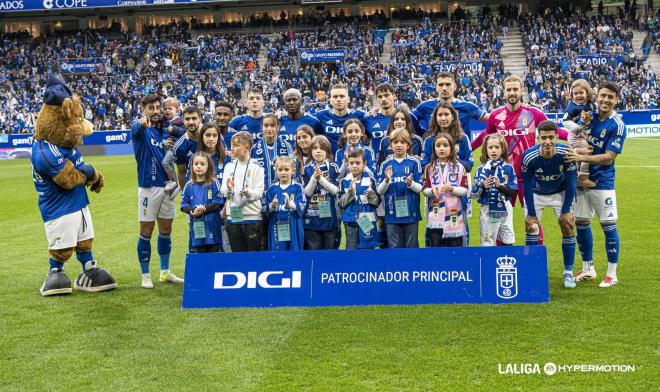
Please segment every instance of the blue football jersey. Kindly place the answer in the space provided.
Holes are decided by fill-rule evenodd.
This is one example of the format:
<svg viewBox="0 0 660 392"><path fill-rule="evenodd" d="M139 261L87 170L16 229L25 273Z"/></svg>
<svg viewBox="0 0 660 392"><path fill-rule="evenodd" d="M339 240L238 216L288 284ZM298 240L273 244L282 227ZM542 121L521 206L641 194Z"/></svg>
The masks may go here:
<svg viewBox="0 0 660 392"><path fill-rule="evenodd" d="M376 173L377 163L376 156L373 149L370 147L366 146L361 142L356 146L350 146L353 148L359 148L364 150L366 163L366 167L372 175ZM340 168L344 166L344 162L346 151L349 147L348 146L343 149L337 149L335 154L334 161L338 164Z"/></svg>
<svg viewBox="0 0 660 392"><path fill-rule="evenodd" d="M310 115L304 114L300 119L293 120L287 115L280 118L281 126L280 130L278 134L291 144L293 147L295 144L295 137L297 129L302 125L307 125L311 127L314 131L316 135L322 135L324 131L322 126L320 122L316 117Z"/></svg>
<svg viewBox="0 0 660 392"><path fill-rule="evenodd" d="M243 114L233 118L228 125L230 130L234 132L246 131L252 134L254 141L261 137L262 133L262 124L263 116L256 118L251 117L247 114Z"/></svg>
<svg viewBox="0 0 660 392"><path fill-rule="evenodd" d="M379 112L374 116L370 115L366 115L363 121L366 131L370 137L371 141L371 145L377 157L379 153L382 140L385 136L391 120L391 116L386 115Z"/></svg>
<svg viewBox="0 0 660 392"><path fill-rule="evenodd" d="M70 149L56 146L44 140L35 140L32 146L31 160L34 185L38 195L38 204L43 221L47 222L60 217L80 210L87 206L89 202L84 183L69 190L62 188L52 180L63 168L68 158L77 169L85 164L79 149Z"/></svg>
<svg viewBox="0 0 660 392"><path fill-rule="evenodd" d="M455 144L458 150L457 159L463 166L467 172L470 172L474 165L474 160L472 156L472 151L468 137L465 135ZM431 161L434 155L434 146L433 141L435 136L431 135L424 139L421 160L422 167L426 167Z"/></svg>
<svg viewBox="0 0 660 392"><path fill-rule="evenodd" d="M191 246L198 246L220 244L222 243L221 228L222 223L219 210L202 215L202 217L190 217L190 224L189 233L191 241ZM220 191L220 183L216 180L209 183L203 183L187 182L182 193L181 200L181 208L186 207L194 208L199 205L207 206L211 204L222 204L223 202ZM204 238L196 238L194 230L195 221L200 221L204 223L205 234Z"/></svg>
<svg viewBox="0 0 660 392"><path fill-rule="evenodd" d="M275 171L274 160L280 156L285 155L293 156L293 150L290 144L282 138L278 136L273 145L268 145L262 137L258 139L252 148L251 153L251 158L255 160L264 170L264 185L266 190L273 183L277 182L277 177Z"/></svg>
<svg viewBox="0 0 660 392"><path fill-rule="evenodd" d="M365 112L358 110L349 110L347 114L344 116L339 117L334 114L332 109L325 109L315 113L315 117L320 121L323 128L324 134L330 142L333 153L337 150L337 145L343 130L343 126L346 121L352 118L356 118L364 122Z"/></svg>
<svg viewBox="0 0 660 392"><path fill-rule="evenodd" d="M613 111L611 115L603 121L599 121L597 112L592 113L592 120L587 138L588 142L593 148L592 155L604 154L607 151L611 151L617 154L621 154L627 134L626 127L621 118L620 114ZM590 179L598 184L592 189L614 190L615 174L615 168L614 163L610 165L606 165L590 164Z"/></svg>
<svg viewBox="0 0 660 392"><path fill-rule="evenodd" d="M471 138L471 119L479 120L484 116L485 112L475 104L471 102L458 99L455 99L451 104L458 113L459 119L463 130L468 137ZM419 126L426 132L428 129L432 114L438 103L438 97L421 103L413 110L412 114L414 114L419 122Z"/></svg>
<svg viewBox="0 0 660 392"><path fill-rule="evenodd" d="M392 156L386 159L381 165L378 174L378 181L379 183L385 180L385 172L388 167L392 167L392 177L384 196L383 203L385 211L385 222L388 224L409 224L421 220L420 205L420 195L408 188L405 182L406 178L411 175L414 183L422 184L422 169L419 161L409 155L400 160ZM396 212L396 200L405 200L408 208L408 216L404 216L397 217Z"/></svg>
<svg viewBox="0 0 660 392"><path fill-rule="evenodd" d="M380 152L378 156L378 166L380 166L389 156L393 154L393 150L390 144L389 136L385 136L381 141L381 145L379 149ZM416 134L412 136L412 157L422 157L422 149L423 141L420 136Z"/></svg>
<svg viewBox="0 0 660 392"><path fill-rule="evenodd" d="M132 124L131 133L134 153L137 165L138 181L138 186L142 188L159 187L164 187L167 180L167 176L162 165L166 149L163 142L168 136L166 132L157 128L146 128L142 126L136 121Z"/></svg>
<svg viewBox="0 0 660 392"><path fill-rule="evenodd" d="M549 195L565 191L564 203L562 209L562 213L569 212L576 193L577 170L575 162L565 162L565 155L571 150L567 145L557 144L555 154L552 158L548 159L543 158L540 153L540 145L536 145L527 150L523 156L521 164L521 169L523 180L523 188L525 201L525 205L530 216L535 216L534 201L532 194Z"/></svg>
<svg viewBox="0 0 660 392"><path fill-rule="evenodd" d="M198 141L196 140L189 139L187 134L185 136L178 139L173 148L173 152L175 157L175 162L178 164L187 164L192 156L198 149Z"/></svg>

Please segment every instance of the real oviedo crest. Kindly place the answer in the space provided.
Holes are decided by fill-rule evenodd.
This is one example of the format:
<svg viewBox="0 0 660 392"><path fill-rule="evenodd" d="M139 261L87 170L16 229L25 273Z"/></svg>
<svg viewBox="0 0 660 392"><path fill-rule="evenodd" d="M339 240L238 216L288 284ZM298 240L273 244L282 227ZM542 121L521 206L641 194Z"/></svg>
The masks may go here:
<svg viewBox="0 0 660 392"><path fill-rule="evenodd" d="M518 294L518 289L517 282L518 278L517 269L515 265L517 261L514 257L504 256L497 258L496 262L499 266L496 270L496 282L497 296L504 299L510 299L515 298Z"/></svg>

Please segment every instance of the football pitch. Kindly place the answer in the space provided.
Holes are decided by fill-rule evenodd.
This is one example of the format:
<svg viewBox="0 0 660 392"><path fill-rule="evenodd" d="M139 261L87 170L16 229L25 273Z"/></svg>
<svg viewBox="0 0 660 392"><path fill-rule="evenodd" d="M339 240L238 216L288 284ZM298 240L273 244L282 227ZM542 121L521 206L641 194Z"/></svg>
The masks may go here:
<svg viewBox="0 0 660 392"><path fill-rule="evenodd" d="M29 160L0 161L0 214L3 230L0 276L0 331L0 390L111 390L116 391L229 390L393 390L656 390L660 384L659 309L658 283L660 172L660 139L627 139L623 155L617 159L617 190L621 244L619 285L607 290L596 287L606 269L603 234L596 220L593 224L595 262L599 280L580 284L573 290L562 289L561 235L548 209L544 216L550 278L550 304L387 306L357 307L181 310L182 286L157 283L158 260L153 240L152 276L156 281L154 290L141 289L136 252L137 233L136 204L137 188L135 162L133 156L85 157L105 176L106 186L100 194L89 194L95 231L94 255L102 267L109 269L119 284L117 291L95 294L76 292L70 296L43 298L38 291L48 271L47 245L33 187ZM188 231L182 212L174 222L172 270L182 276ZM633 365L635 371L562 371L548 376L542 369L548 361L560 365ZM524 244L523 211L515 208L516 244ZM65 266L72 282L80 272L80 265L74 258ZM478 244L478 221L475 215L471 219L472 245ZM540 374L517 374L521 369L540 364ZM576 256L576 269L581 267L581 258Z"/></svg>

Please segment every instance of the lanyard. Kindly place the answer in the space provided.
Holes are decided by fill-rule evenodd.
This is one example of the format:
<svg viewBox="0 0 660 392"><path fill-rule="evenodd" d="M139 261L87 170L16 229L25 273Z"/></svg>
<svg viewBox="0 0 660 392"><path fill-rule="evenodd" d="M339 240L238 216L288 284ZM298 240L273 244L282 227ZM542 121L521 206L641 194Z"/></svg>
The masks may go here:
<svg viewBox="0 0 660 392"><path fill-rule="evenodd" d="M245 188L245 184L249 167L250 162L248 159L248 161L246 164L246 165L242 187ZM235 166L233 171L232 178L235 178L235 174L237 169L238 163L240 162L237 158ZM235 182L234 186L238 185Z"/></svg>

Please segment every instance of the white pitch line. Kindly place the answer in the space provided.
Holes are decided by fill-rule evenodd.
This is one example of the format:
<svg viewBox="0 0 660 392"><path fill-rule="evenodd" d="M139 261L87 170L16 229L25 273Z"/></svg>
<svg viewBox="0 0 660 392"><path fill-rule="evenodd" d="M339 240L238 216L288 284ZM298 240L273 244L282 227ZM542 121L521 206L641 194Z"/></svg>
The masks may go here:
<svg viewBox="0 0 660 392"><path fill-rule="evenodd" d="M660 165L615 165L615 168L660 168Z"/></svg>

